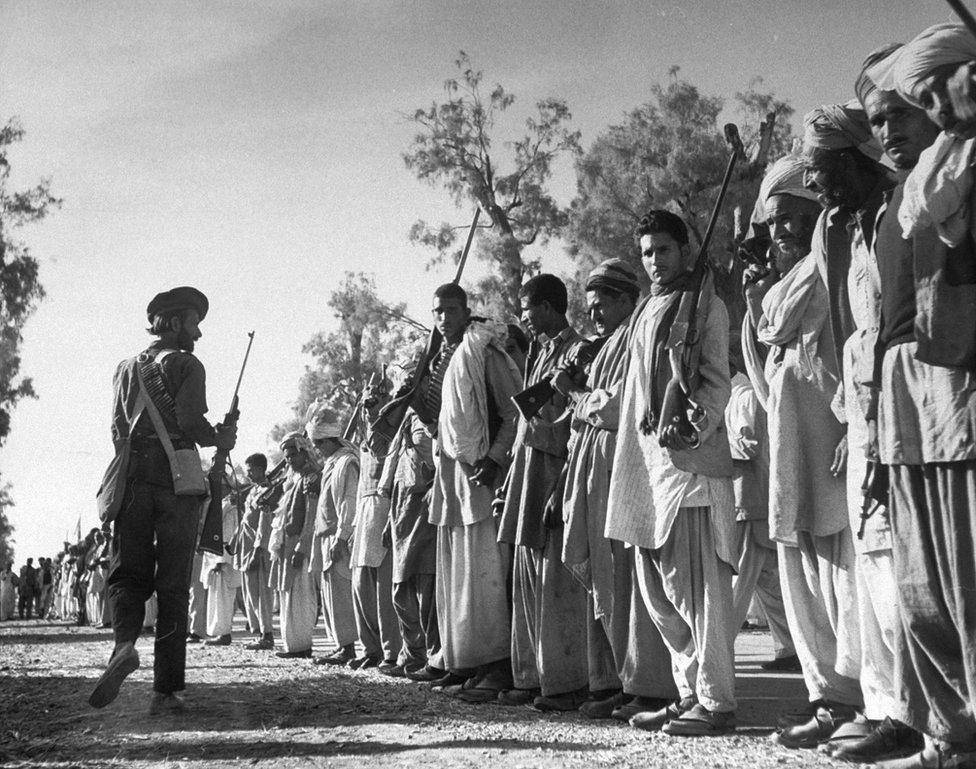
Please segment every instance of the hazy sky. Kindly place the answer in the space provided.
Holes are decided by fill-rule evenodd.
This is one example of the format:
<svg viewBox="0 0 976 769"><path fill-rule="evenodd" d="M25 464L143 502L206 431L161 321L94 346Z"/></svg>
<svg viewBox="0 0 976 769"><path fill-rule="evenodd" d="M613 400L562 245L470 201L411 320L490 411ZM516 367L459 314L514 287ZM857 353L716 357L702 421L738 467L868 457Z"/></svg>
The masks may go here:
<svg viewBox="0 0 976 769"><path fill-rule="evenodd" d="M455 212L445 194L414 181L400 158L414 131L402 115L441 97L459 48L519 98L509 113L520 122L539 97L567 98L585 143L649 97L648 85L665 79L671 64L708 95L731 96L757 75L801 115L813 105L850 99L858 64L870 50L890 40L906 40L928 25L951 18L947 6L936 0L715 0L711 2L428 1L424 2L171 2L0 2L0 120L17 115L28 134L10 155L15 189L48 175L65 206L48 219L19 233L42 263L41 277L48 295L26 328L22 372L33 377L39 397L16 408L10 437L0 453L2 479L13 484L17 560L55 552L81 515L84 530L96 524L94 493L111 454L109 419L112 374L118 361L145 347L145 306L156 291L192 283L208 294L212 306L196 351L207 367L212 421L227 409L248 329L257 331L251 365L242 389L238 457L266 448L269 427L288 417L306 361L300 347L315 331L334 327L325 300L347 269L373 272L383 298L408 302L411 312L425 321L430 290L451 277L451 268L425 272L426 253L408 244L406 234L414 219L466 221L471 211ZM568 203L575 189L572 169L564 162L553 185L561 202ZM544 269L565 270L561 245L555 242L542 251Z"/></svg>

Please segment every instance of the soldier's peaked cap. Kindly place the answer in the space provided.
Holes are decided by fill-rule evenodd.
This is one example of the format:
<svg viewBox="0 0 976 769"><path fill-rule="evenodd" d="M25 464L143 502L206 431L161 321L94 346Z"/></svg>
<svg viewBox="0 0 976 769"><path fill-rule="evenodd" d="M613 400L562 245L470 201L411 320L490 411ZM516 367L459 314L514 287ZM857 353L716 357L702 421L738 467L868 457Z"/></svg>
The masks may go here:
<svg viewBox="0 0 976 769"><path fill-rule="evenodd" d="M147 314L150 324L156 315L174 311L192 309L196 310L201 321L205 318L209 308L209 302L206 296L198 289L188 286L180 286L158 294L150 301L147 307Z"/></svg>

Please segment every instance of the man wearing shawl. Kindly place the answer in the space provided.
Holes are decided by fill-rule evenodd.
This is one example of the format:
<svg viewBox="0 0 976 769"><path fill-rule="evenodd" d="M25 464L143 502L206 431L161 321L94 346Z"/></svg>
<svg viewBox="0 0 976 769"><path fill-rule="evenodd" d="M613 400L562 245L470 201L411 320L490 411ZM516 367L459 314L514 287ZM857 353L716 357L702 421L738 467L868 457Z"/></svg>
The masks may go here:
<svg viewBox="0 0 976 769"><path fill-rule="evenodd" d="M510 397L520 390L519 373L504 351L507 330L503 325L471 319L464 290L452 283L437 288L433 300L433 318L444 340L432 362L420 407L430 430L436 432L435 473L429 521L437 527L436 601L444 667L453 673L441 680L444 685L467 685L458 695L476 701L495 698L498 691L510 686L510 613L506 585L510 568L509 548L497 542L498 526L491 510L495 487L502 481L516 430L516 409Z"/></svg>
<svg viewBox="0 0 976 769"><path fill-rule="evenodd" d="M876 422L879 460L889 466L893 562L900 620L894 638L895 715L927 738L922 753L878 765L892 768L976 766L976 620L973 613L976 567L973 539L976 528L976 449L973 438L976 355L976 275L971 232L955 239L952 219L934 213L972 210L972 187L935 172L933 154L946 148L946 134L934 139L931 128L916 120L889 127L893 111L880 97L866 102L874 124L902 147L900 170L904 178L915 156L919 163L892 192L878 224L875 245L881 290L881 320L874 360L874 383L880 386L879 404L869 404L867 419ZM925 31L893 57L897 91L911 103L923 104L924 92L942 77L940 69L976 58L976 39L956 25L939 25ZM869 73L882 90L885 71L893 68L890 61Z"/></svg>
<svg viewBox="0 0 976 769"><path fill-rule="evenodd" d="M505 497L498 540L514 547L512 635L511 647L514 689L500 693L498 700L504 704L532 703L540 710L574 710L584 701L580 690L587 686L587 659L585 615L586 593L561 563L562 517L547 514L547 504L557 487L566 456L569 433L569 417L566 397L556 392L530 419L520 415L512 463L505 484ZM566 286L554 275L542 274L528 280L519 292L523 323L535 339L526 370L525 384L527 388L549 379L556 369L566 367L576 354L581 338L565 319L568 303ZM604 672L598 688L602 690L610 687Z"/></svg>
<svg viewBox="0 0 976 769"><path fill-rule="evenodd" d="M758 341L770 349L762 374L750 366L750 375L767 408L770 446L770 536L778 542L780 575L790 632L796 646L813 711L809 718L781 730L773 740L787 747L811 747L823 742L855 717L861 698L859 686L860 659L853 543L848 514L845 483L840 479L846 460L846 419L832 409L840 378L841 347L852 330L846 285L851 249L847 224L868 198L880 202L882 170L875 160L881 155L859 104L824 105L806 116L802 163L808 188L828 207L811 230L776 245L796 263L773 286L763 280L746 291ZM784 191L765 202L773 234L788 231L788 220L776 216L784 201L800 199L800 193Z"/></svg>
<svg viewBox="0 0 976 769"><path fill-rule="evenodd" d="M263 454L257 453L246 457L245 464L246 475L253 484L244 500L244 508L237 536L237 545L233 564L242 573L244 603L251 631L258 635L258 641L244 647L250 650L270 650L274 647L272 619L273 592L269 584L269 558L268 549L273 514L281 495L280 488L270 489L267 480L267 457Z"/></svg>
<svg viewBox="0 0 976 769"><path fill-rule="evenodd" d="M223 646L230 645L232 640L231 632L237 591L242 585L241 573L234 565L234 557L229 551L239 524L236 495L229 490L222 503L222 542L223 552L220 556L207 551L203 554L202 567L199 576L200 582L207 585L207 634L212 637L205 643L209 646Z"/></svg>
<svg viewBox="0 0 976 769"><path fill-rule="evenodd" d="M383 470L385 459L373 457L366 447L369 435L368 425L382 404L384 393L377 388L366 396L365 402L374 404L373 408L365 410L363 421L367 424L367 431L360 453L360 468L357 510L351 545L352 591L359 640L364 648L364 656L348 663L351 668L364 669L379 666L381 672L394 672L402 643L392 598L392 554L383 537L389 520L390 498L379 493L379 479Z"/></svg>
<svg viewBox="0 0 976 769"><path fill-rule="evenodd" d="M734 561L734 509L731 459L723 416L729 396L729 321L725 306L716 295L708 267L695 264L684 223L671 212L655 210L642 217L635 234L653 292L631 323L616 446L608 498L605 535L636 547L637 575L642 598L670 653L675 682L681 699L653 712L637 713L630 722L641 728L686 736L725 734L735 728L732 604L732 573ZM689 435L661 416L666 387L675 374L682 376L688 387L688 404L693 417ZM700 285L698 338L688 356L681 353L687 337L672 328L684 294ZM675 361L681 371L674 372L670 361Z"/></svg>
<svg viewBox="0 0 976 769"><path fill-rule="evenodd" d="M318 407L312 410L306 431L323 463L321 492L314 515L313 555L309 567L310 574L322 576L322 605L326 627L336 647L330 654L316 659L315 664L349 664L355 660L354 645L357 637L353 601L349 543L353 532L360 472L359 457L354 447L342 438L342 428L335 413L328 408Z"/></svg>
<svg viewBox="0 0 976 769"><path fill-rule="evenodd" d="M320 468L313 456L313 446L302 432L293 432L286 435L279 444L289 468L291 475L273 521L269 549L271 560L270 584L280 592L280 628L283 650L276 655L283 658L310 658L312 654L312 638L318 612L315 582L317 571L313 571L312 558L316 507L319 499L321 476Z"/></svg>
<svg viewBox="0 0 976 769"><path fill-rule="evenodd" d="M590 272L585 287L589 314L603 343L589 367L585 383L577 383L564 370L553 375L552 385L568 398L572 415L572 434L567 461L563 511L565 526L562 561L587 590L587 645L591 669L600 669L609 649L623 696L600 692L592 679L590 699L579 708L587 717L628 720L639 712L660 710L677 696L671 672L670 656L638 592L634 567L634 550L605 536L606 511L617 431L622 379L627 359L627 337L629 321L639 295L639 279L633 268L622 259L608 259Z"/></svg>

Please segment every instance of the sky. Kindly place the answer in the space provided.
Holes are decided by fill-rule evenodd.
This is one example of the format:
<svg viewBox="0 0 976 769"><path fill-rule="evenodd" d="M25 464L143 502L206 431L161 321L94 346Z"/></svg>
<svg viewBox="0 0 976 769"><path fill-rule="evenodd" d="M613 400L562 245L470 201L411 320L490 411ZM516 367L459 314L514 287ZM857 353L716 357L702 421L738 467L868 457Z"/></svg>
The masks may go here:
<svg viewBox="0 0 976 769"><path fill-rule="evenodd" d="M9 154L13 190L48 176L64 205L47 219L17 232L39 260L46 297L25 329L21 371L33 378L38 400L20 402L0 456L0 479L13 485L16 561L56 553L66 533L97 526L94 495L112 452L109 430L112 374L118 362L147 346L145 307L154 294L176 285L192 284L208 294L211 309L195 351L207 368L210 419L217 422L228 407L249 331L255 331L254 348L242 388L237 456L268 449L269 428L289 417L307 359L301 347L315 332L336 328L325 302L347 270L372 273L382 299L407 302L410 314L426 321L431 290L452 277L452 266L425 270L430 253L407 242L413 221L466 223L473 211L455 209L446 193L414 179L400 157L416 131L405 115L442 97L458 51L465 50L491 83L501 83L517 97L495 139L499 155L539 98L566 98L586 146L629 110L648 100L652 83L664 81L672 64L704 93L730 98L756 77L796 108L795 130L803 113L819 104L849 100L859 63L870 50L951 18L948 6L937 0L746 0L575 2L568 0L263 1L52 2L0 0L0 121L17 116L27 135ZM561 204L569 204L576 189L571 162L557 163L551 188ZM534 251L546 271L569 272L562 244L556 241Z"/></svg>

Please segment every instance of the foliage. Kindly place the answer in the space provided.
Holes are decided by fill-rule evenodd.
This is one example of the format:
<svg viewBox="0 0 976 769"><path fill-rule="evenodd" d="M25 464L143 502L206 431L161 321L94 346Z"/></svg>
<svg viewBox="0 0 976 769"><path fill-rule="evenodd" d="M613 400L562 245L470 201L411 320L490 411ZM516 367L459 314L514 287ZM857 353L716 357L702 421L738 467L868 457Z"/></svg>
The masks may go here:
<svg viewBox="0 0 976 769"><path fill-rule="evenodd" d="M688 225L693 249L700 247L730 153L718 121L725 104L722 99L701 94L693 84L679 78L675 66L666 85L656 84L651 87L652 99L629 112L621 123L609 126L577 161L577 195L570 207L568 233L569 251L578 268L577 281L604 258L621 257L631 262L646 281L632 233L642 214L652 208L666 208L680 215ZM735 218L750 215L766 160L783 154L790 144L792 107L760 89L763 81L754 78L746 91L735 94L735 107L743 122L741 133L750 161L739 165L712 240L709 255L716 272L717 287L732 309L738 302L738 273L734 255ZM758 157L758 126L770 111L776 114L771 150L767 157Z"/></svg>
<svg viewBox="0 0 976 769"><path fill-rule="evenodd" d="M14 528L7 516L7 509L15 505L10 495L10 483L0 485L0 568L13 561L14 557L13 538Z"/></svg>
<svg viewBox="0 0 976 769"><path fill-rule="evenodd" d="M10 146L23 139L24 132L16 120L10 119L0 130L0 445L9 432L11 412L21 398L35 396L31 380L25 377L18 380L21 359L20 350L24 325L45 294L38 277L39 264L25 244L13 237L13 232L26 224L41 220L53 209L59 207L62 201L51 194L49 179L43 179L36 185L21 192L8 189L10 167L7 157Z"/></svg>
<svg viewBox="0 0 976 769"><path fill-rule="evenodd" d="M505 145L510 150L504 164L492 147L498 119L514 102L516 97L497 84L486 95L482 89L483 73L475 68L463 50L455 62L461 77L445 81L446 100L417 110L408 118L420 127L403 159L417 178L447 191L455 205L465 210L473 203L489 218L485 228L491 236L482 238L476 256L491 265L493 276L476 290L493 292L487 303L509 313L518 313L518 291L524 275L538 271L538 261L523 258L524 247L559 234L567 221L567 216L547 190L553 162L562 152L579 153L579 133L566 127L572 117L565 101L553 97L536 103L536 115L526 118L523 136ZM451 254L456 261L461 251L452 252L461 234L467 231L467 225L455 227L446 222L435 228L420 220L414 224L408 236L415 243L432 247L438 252L430 264L440 263Z"/></svg>
<svg viewBox="0 0 976 769"><path fill-rule="evenodd" d="M362 390L372 375L381 376L383 365L394 362L395 358L414 349L427 331L426 327L405 315L405 303L389 304L377 296L374 278L366 274L347 272L342 283L330 296L327 304L339 322L338 331L318 332L303 346L303 352L312 356L313 361L306 369L299 383L299 395L291 418L273 428L269 436L276 444L287 432L304 429L304 417L310 404L319 401L336 411L343 423L348 421Z"/></svg>

